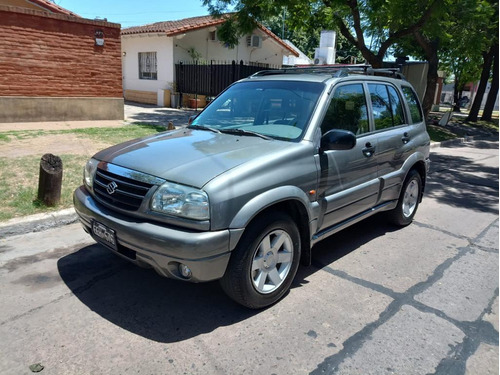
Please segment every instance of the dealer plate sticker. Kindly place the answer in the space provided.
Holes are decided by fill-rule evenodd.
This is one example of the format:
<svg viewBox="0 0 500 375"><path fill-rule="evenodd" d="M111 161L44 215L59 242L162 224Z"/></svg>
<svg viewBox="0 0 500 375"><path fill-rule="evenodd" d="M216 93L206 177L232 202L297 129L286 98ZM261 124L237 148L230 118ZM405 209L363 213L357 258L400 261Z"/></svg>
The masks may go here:
<svg viewBox="0 0 500 375"><path fill-rule="evenodd" d="M116 231L108 227L103 224L96 221L93 221L92 227L92 231L95 236L104 244L110 247L115 250L117 250L116 239Z"/></svg>

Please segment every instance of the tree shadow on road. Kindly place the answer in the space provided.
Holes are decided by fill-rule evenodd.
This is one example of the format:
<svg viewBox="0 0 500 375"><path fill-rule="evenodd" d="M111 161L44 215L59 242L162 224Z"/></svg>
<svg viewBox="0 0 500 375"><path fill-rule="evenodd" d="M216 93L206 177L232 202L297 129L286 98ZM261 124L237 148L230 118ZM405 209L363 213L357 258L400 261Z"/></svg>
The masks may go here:
<svg viewBox="0 0 500 375"><path fill-rule="evenodd" d="M440 153L431 153L431 171L427 183L425 196L436 199L439 202L453 207L469 209L481 212L494 213L498 214L499 176L499 171L497 167L489 166L479 160L470 158L466 156L449 155ZM482 149L491 149L498 148L498 144L490 142L476 142L473 148Z"/></svg>
<svg viewBox="0 0 500 375"><path fill-rule="evenodd" d="M126 120L135 124L145 124L167 126L170 121L177 127L183 127L188 125L189 117L198 113L200 113L193 110L175 109L144 104L134 103L127 103L134 110L127 111L125 112Z"/></svg>

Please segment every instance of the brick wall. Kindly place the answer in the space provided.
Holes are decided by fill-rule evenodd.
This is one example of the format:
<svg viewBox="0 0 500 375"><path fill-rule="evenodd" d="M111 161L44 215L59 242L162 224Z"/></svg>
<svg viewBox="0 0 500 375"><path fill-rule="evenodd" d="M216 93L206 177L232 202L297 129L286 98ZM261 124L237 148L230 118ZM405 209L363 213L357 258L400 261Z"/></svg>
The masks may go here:
<svg viewBox="0 0 500 375"><path fill-rule="evenodd" d="M0 96L51 97L107 97L122 98L122 79L120 25L57 14L51 14L38 11L0 5ZM104 34L104 46L95 46L95 30L102 30Z"/></svg>

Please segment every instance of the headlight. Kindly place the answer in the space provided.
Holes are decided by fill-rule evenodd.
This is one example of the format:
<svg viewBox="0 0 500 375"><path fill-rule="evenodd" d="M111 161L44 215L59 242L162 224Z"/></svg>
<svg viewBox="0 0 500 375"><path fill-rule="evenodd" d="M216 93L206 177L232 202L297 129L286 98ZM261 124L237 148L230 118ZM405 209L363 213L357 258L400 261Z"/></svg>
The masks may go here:
<svg viewBox="0 0 500 375"><path fill-rule="evenodd" d="M151 209L154 211L173 215L196 220L208 220L210 216L209 213L209 204L207 194L203 191L186 186L167 182L160 186L152 198L151 203Z"/></svg>
<svg viewBox="0 0 500 375"><path fill-rule="evenodd" d="M93 187L94 178L97 168L99 161L95 159L91 158L86 164L84 168L84 183L88 189L92 191Z"/></svg>

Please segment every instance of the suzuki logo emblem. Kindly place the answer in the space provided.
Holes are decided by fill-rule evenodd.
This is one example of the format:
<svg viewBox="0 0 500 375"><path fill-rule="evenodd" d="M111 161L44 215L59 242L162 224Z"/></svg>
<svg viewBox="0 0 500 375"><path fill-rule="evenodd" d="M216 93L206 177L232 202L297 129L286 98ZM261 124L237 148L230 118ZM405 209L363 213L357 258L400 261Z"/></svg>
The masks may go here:
<svg viewBox="0 0 500 375"><path fill-rule="evenodd" d="M117 183L114 181L113 181L107 185L106 189L108 193L108 194L112 195L111 194L115 193L115 192L118 187Z"/></svg>

